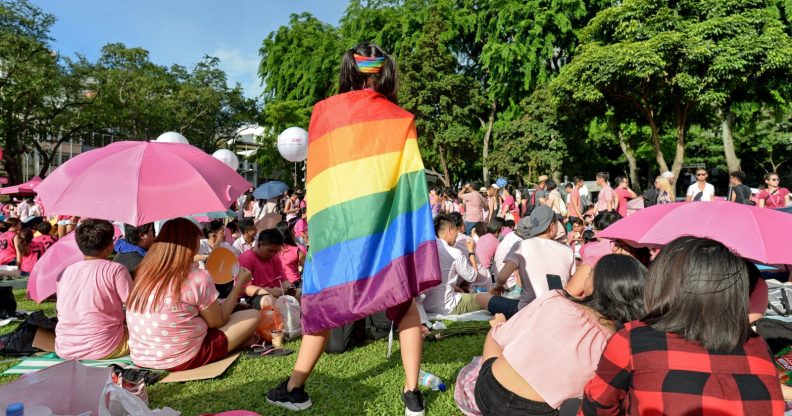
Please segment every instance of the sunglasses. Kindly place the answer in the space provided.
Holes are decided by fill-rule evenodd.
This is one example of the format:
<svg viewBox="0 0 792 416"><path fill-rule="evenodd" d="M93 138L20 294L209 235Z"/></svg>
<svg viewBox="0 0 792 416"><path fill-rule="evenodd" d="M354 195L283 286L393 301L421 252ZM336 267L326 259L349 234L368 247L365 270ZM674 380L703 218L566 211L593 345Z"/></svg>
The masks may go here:
<svg viewBox="0 0 792 416"><path fill-rule="evenodd" d="M703 177L707 176L707 174L696 174L697 177Z"/></svg>
<svg viewBox="0 0 792 416"><path fill-rule="evenodd" d="M775 182L779 181L779 178L770 178L769 181L777 181Z"/></svg>

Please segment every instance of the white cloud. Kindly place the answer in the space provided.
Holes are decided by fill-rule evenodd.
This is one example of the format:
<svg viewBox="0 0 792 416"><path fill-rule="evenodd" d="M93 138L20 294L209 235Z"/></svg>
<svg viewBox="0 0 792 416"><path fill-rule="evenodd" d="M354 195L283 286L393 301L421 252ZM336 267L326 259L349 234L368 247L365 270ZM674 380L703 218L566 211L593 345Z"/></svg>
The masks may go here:
<svg viewBox="0 0 792 416"><path fill-rule="evenodd" d="M240 83L244 89L245 95L249 97L258 97L264 88L261 85L257 73L259 62L259 57L257 51L245 51L239 48L231 47L221 43L214 51L208 55L220 58L220 67L227 73L229 84Z"/></svg>

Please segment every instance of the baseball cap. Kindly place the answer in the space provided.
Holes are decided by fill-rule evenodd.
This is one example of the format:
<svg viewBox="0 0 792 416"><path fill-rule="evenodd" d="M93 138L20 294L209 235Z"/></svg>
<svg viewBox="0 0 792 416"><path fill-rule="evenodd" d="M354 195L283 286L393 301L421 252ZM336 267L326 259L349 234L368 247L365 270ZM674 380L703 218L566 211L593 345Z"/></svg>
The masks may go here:
<svg viewBox="0 0 792 416"><path fill-rule="evenodd" d="M545 205L541 205L534 209L528 218L531 229L526 238L532 238L545 232L550 226L555 219L555 215L551 208Z"/></svg>
<svg viewBox="0 0 792 416"><path fill-rule="evenodd" d="M544 182L548 180L548 176L546 175L542 175L538 177L537 182L542 183L540 182Z"/></svg>

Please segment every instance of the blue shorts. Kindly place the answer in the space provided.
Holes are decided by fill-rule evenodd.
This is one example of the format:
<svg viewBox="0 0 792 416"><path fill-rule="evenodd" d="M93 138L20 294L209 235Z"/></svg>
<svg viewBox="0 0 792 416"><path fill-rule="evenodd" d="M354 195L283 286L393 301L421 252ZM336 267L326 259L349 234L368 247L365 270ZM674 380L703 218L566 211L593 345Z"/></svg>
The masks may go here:
<svg viewBox="0 0 792 416"><path fill-rule="evenodd" d="M499 296L494 296L490 298L487 307L488 311L494 315L498 313L501 313L505 315L506 319L508 319L515 315L519 310L519 299L510 299L505 297Z"/></svg>

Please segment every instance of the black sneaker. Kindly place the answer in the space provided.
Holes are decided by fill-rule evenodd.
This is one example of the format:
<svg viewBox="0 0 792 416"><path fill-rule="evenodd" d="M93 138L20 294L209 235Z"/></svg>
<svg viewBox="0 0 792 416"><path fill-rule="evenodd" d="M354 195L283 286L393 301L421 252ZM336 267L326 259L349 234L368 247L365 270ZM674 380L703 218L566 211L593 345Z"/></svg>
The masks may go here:
<svg viewBox="0 0 792 416"><path fill-rule="evenodd" d="M311 407L312 403L308 395L304 390L304 386L296 387L289 392L287 389L289 379L287 379L277 387L270 390L267 394L267 402L274 405L293 411L298 411L305 410Z"/></svg>
<svg viewBox="0 0 792 416"><path fill-rule="evenodd" d="M424 405L424 400L422 394L420 390L416 389L416 390L405 392L403 393L402 397L405 404L405 416L424 416L425 412Z"/></svg>

